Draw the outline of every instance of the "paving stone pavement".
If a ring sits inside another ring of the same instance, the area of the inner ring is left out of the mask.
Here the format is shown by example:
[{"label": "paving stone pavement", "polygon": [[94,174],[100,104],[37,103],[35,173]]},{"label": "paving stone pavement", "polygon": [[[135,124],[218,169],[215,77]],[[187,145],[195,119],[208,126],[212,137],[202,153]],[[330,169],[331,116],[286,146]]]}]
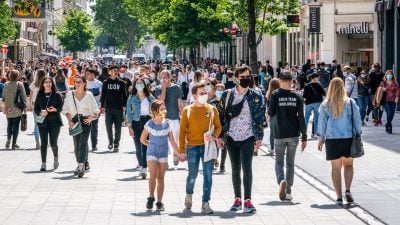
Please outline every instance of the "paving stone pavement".
[{"label": "paving stone pavement", "polygon": [[[180,164],[177,169],[168,171],[166,175],[166,186],[164,200],[166,211],[161,213],[155,212],[150,212],[145,209],[145,202],[148,195],[148,182],[137,177],[134,168],[136,164],[133,143],[125,127],[121,143],[120,153],[111,153],[105,150],[107,145],[104,122],[102,117],[99,125],[100,129],[100,138],[99,151],[89,155],[91,170],[81,180],[72,176],[73,171],[76,166],[73,153],[72,138],[68,136],[66,127],[62,128],[60,139],[60,168],[54,171],[38,172],[41,163],[39,150],[33,150],[35,145],[32,130],[32,118],[30,114],[28,131],[21,133],[18,143],[23,150],[11,151],[0,148],[0,224],[8,225],[89,224],[113,224],[117,225],[132,224],[161,224],[166,225],[189,224],[193,225],[210,224],[243,224],[247,225],[270,224],[314,224],[323,225],[350,224],[355,225],[364,223],[348,211],[339,207],[309,184],[298,177],[295,178],[293,203],[283,203],[278,200],[278,186],[275,181],[274,162],[273,158],[260,155],[254,159],[254,174],[253,199],[258,212],[253,215],[245,214],[241,212],[235,213],[227,211],[233,202],[233,191],[230,174],[214,174],[213,179],[213,185],[211,205],[215,211],[214,215],[206,216],[200,214],[202,178],[200,175],[195,188],[193,211],[182,210],[185,194],[186,164]],[[0,118],[0,143],[2,147],[5,142],[6,119],[1,113]],[[47,168],[51,168],[53,162],[51,152],[49,148]],[[229,162],[226,171],[230,171]]]},{"label": "paving stone pavement", "polygon": [[[384,126],[376,127],[371,123],[367,123],[367,126],[363,127],[363,132],[362,137],[365,149],[365,156],[355,160],[355,174],[351,192],[356,202],[364,209],[385,223],[395,225],[400,224],[400,168],[399,164],[400,160],[400,113],[396,112],[393,123],[393,135],[388,135],[385,131]],[[317,140],[309,140],[308,145],[304,153],[297,152],[296,161],[296,166],[302,169],[315,178],[332,188],[331,173],[330,163],[325,160],[325,152],[320,153],[317,149]],[[264,144],[269,146],[269,142],[265,138]],[[267,128],[265,137],[269,137],[269,132]],[[385,123],[386,116],[384,113],[383,118],[383,123]],[[309,128],[309,134],[311,134],[311,128]]]}]

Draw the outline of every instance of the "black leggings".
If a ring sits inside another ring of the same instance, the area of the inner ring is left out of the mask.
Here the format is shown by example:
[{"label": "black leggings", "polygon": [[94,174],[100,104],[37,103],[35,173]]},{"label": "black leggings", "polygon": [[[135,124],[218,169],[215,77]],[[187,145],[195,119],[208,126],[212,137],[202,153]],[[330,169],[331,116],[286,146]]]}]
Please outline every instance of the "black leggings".
[{"label": "black leggings", "polygon": [[19,127],[21,119],[21,116],[13,118],[7,118],[7,123],[8,121],[7,128],[7,140],[10,141],[12,137],[13,138],[12,143],[14,145],[16,144],[19,132]]},{"label": "black leggings", "polygon": [[39,131],[41,143],[41,158],[43,163],[46,163],[47,153],[48,140],[50,136],[50,145],[52,149],[54,157],[58,157],[58,139],[60,131],[60,126],[58,125],[52,125],[48,122],[46,126],[39,126]]}]

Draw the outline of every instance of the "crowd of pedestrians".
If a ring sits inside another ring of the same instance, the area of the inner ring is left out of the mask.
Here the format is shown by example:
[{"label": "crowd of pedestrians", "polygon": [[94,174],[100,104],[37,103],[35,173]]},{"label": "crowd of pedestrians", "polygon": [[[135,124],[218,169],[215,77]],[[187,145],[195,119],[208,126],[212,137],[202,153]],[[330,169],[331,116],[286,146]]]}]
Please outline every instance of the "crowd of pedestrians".
[{"label": "crowd of pedestrians", "polygon": [[252,201],[253,166],[252,162],[262,143],[265,128],[270,130],[268,154],[275,155],[275,170],[279,200],[292,202],[296,151],[300,145],[301,152],[305,150],[309,139],[318,139],[318,150],[326,149],[326,159],[331,162],[333,185],[337,194],[337,204],[343,204],[341,171],[344,170],[345,200],[349,203],[355,202],[350,190],[354,172],[351,150],[353,137],[362,135],[362,127],[368,124],[370,112],[375,126],[383,125],[382,116],[384,109],[387,116],[385,126],[387,134],[394,132],[392,123],[400,93],[400,89],[395,75],[391,69],[383,73],[379,64],[375,64],[370,68],[358,68],[353,71],[351,67],[339,65],[335,59],[329,66],[322,62],[314,65],[309,59],[301,68],[283,62],[275,71],[269,61],[260,65],[259,74],[255,76],[249,66],[243,65],[228,68],[206,59],[201,66],[188,65],[176,63],[167,65],[154,62],[143,64],[132,62],[121,65],[113,62],[109,65],[103,62],[62,60],[57,62],[24,63],[10,66],[0,82],[1,109],[7,117],[7,137],[5,148],[19,149],[17,142],[20,126],[26,128],[26,111],[32,111],[35,137],[36,149],[40,149],[41,161],[40,171],[47,171],[47,150],[49,145],[54,155],[53,168],[57,169],[60,164],[58,140],[63,120],[61,115],[65,115],[77,163],[74,175],[82,178],[89,169],[89,151],[102,151],[98,147],[98,124],[101,114],[105,117],[108,151],[119,153],[122,127],[126,127],[132,139],[132,145],[123,147],[133,149],[136,154],[138,176],[146,179],[149,172],[149,194],[146,205],[146,209],[152,209],[155,202],[157,210],[163,210],[164,176],[169,165],[168,158],[172,156],[174,166],[187,161],[187,171],[185,207],[191,210],[193,203],[192,198],[201,162],[203,170],[203,182],[201,212],[205,214],[214,213],[210,204],[214,170],[226,172],[226,160],[229,155],[234,196],[230,210],[254,213],[256,209]]}]

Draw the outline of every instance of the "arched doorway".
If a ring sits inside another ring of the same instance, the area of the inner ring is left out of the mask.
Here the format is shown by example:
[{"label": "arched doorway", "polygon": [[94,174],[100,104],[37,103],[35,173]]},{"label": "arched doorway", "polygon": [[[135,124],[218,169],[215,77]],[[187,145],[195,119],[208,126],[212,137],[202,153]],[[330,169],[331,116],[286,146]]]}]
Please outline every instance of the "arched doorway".
[{"label": "arched doorway", "polygon": [[161,58],[161,54],[160,49],[158,46],[155,46],[153,49],[153,60],[159,60]]}]

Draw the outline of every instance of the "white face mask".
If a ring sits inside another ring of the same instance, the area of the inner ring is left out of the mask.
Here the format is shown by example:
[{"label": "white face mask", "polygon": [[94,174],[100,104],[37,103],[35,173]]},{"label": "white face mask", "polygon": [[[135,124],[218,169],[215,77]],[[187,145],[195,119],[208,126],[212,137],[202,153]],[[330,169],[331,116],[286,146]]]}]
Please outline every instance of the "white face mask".
[{"label": "white face mask", "polygon": [[204,104],[207,103],[208,97],[208,95],[201,95],[203,96],[198,96],[198,101],[200,104]]}]

